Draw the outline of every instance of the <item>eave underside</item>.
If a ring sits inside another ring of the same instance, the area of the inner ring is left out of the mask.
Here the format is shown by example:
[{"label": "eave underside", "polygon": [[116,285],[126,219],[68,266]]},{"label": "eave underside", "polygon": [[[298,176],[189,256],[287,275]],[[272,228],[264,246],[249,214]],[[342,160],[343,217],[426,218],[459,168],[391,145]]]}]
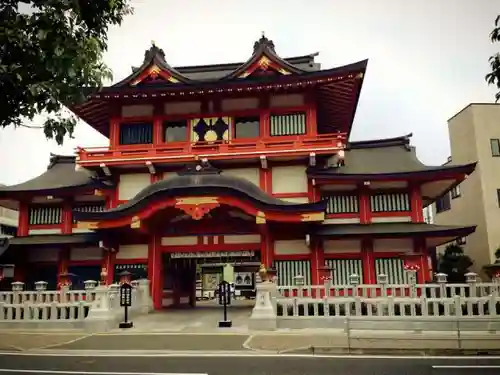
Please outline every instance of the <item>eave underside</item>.
[{"label": "eave underside", "polygon": [[135,104],[161,99],[168,101],[199,100],[211,95],[226,95],[232,97],[237,96],[260,95],[264,92],[275,93],[285,93],[311,91],[317,103],[317,115],[319,131],[325,133],[332,133],[338,131],[350,132],[350,127],[353,121],[366,67],[366,60],[355,64],[326,71],[310,72],[299,75],[292,75],[269,78],[255,78],[243,80],[232,80],[225,82],[207,82],[190,85],[180,84],[164,86],[125,88],[105,88],[89,96],[88,100],[81,104],[69,107],[74,113],[105,136],[109,137],[109,119],[113,115],[117,102]]},{"label": "eave underside", "polygon": [[314,234],[325,239],[355,239],[368,238],[379,239],[402,238],[418,238],[425,239],[428,247],[438,246],[442,244],[447,243],[461,237],[466,237],[475,231],[476,227],[472,226],[461,227],[455,226],[445,226],[423,223],[375,223],[371,224],[324,224],[315,228]]}]

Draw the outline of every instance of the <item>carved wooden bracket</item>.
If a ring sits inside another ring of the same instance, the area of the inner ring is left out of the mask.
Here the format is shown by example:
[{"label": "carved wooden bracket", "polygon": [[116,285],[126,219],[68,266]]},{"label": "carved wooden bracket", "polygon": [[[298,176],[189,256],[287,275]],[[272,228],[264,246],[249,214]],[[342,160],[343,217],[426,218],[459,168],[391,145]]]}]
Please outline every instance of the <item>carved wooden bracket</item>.
[{"label": "carved wooden bracket", "polygon": [[190,216],[195,220],[200,220],[213,209],[220,206],[216,198],[210,197],[202,197],[196,198],[191,198],[178,199],[175,207],[183,211]]}]

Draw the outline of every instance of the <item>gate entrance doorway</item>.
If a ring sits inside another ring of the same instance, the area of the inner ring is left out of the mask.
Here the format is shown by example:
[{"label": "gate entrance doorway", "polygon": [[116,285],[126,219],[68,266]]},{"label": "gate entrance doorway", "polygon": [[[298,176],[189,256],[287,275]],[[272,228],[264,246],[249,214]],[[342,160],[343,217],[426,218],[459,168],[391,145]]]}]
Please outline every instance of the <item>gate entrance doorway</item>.
[{"label": "gate entrance doorway", "polygon": [[231,289],[235,298],[254,298],[256,278],[260,264],[260,253],[256,251],[210,252],[200,252],[168,253],[163,255],[163,267],[164,273],[163,288],[163,307],[178,307],[187,306],[196,307],[196,300],[213,300],[217,295],[217,288],[224,276],[224,268],[228,266],[232,267],[232,280],[225,280],[232,284]]}]

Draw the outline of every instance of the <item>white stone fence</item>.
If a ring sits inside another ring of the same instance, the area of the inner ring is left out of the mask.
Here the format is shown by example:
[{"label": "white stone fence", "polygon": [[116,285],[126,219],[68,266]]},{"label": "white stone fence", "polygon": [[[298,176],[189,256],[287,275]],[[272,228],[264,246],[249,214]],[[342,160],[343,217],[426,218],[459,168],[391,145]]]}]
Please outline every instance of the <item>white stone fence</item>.
[{"label": "white stone fence", "polygon": [[[414,274],[409,275],[409,284],[387,285],[387,275],[379,275],[377,285],[358,284],[359,276],[351,275],[351,285],[331,285],[328,281],[323,285],[303,285],[301,276],[295,279],[297,286],[258,285],[257,303],[252,316],[256,321],[250,325],[256,328],[262,326],[280,328],[330,328],[347,329],[390,330],[445,330],[500,331],[500,279],[488,283],[478,282],[477,274],[469,273],[465,284],[448,284],[444,274],[438,274],[436,283],[428,284],[416,284]],[[266,300],[272,306],[266,306]]]},{"label": "white stone fence", "polygon": [[[46,291],[47,282],[43,281],[35,282],[35,291],[25,291],[23,282],[12,282],[12,292],[0,292],[0,328],[78,328],[93,331],[107,330],[115,325],[123,315],[123,307],[120,307],[119,296],[119,283],[108,286],[97,285],[97,281],[89,280],[85,282],[85,291],[72,291],[63,286],[59,291]],[[152,305],[149,290],[149,280],[138,280],[132,282],[132,305],[130,309],[131,315],[150,312]]]}]

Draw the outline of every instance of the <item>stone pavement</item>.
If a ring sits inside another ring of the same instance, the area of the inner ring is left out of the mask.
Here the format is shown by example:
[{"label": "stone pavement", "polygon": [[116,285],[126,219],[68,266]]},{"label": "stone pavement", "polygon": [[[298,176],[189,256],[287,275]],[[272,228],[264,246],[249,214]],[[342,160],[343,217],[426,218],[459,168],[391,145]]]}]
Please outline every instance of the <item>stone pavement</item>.
[{"label": "stone pavement", "polygon": [[[198,301],[195,309],[189,307],[176,309],[171,309],[139,316],[133,319],[134,323],[134,327],[127,330],[127,333],[144,332],[142,333],[169,332],[186,332],[209,333],[221,331],[218,327],[218,322],[223,319],[223,312],[222,307],[218,305],[216,300]],[[255,302],[254,300],[238,300],[228,307],[228,319],[232,321],[232,327],[228,329],[222,329],[223,332],[235,332],[244,333],[248,332],[248,320]],[[122,331],[117,328],[114,332]]]}]

